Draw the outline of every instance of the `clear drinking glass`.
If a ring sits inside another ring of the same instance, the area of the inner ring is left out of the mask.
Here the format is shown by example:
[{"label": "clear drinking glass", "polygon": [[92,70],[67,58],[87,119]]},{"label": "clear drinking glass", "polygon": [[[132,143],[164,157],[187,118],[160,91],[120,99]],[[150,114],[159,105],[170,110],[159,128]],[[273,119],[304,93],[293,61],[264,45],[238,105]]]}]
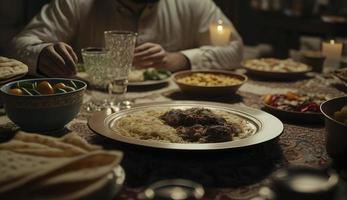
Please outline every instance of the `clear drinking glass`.
[{"label": "clear drinking glass", "polygon": [[106,89],[108,82],[105,82],[105,77],[107,76],[107,72],[110,65],[110,58],[109,51],[104,48],[100,47],[88,47],[82,49],[81,52],[83,60],[85,70],[88,76],[89,86],[91,93],[92,98],[90,102],[86,106],[87,111],[99,111],[105,108],[106,101],[102,97],[97,98],[95,97],[101,95],[94,95],[95,91],[99,89]]},{"label": "clear drinking glass", "polygon": [[109,106],[114,109],[120,109],[120,105],[122,101],[127,90],[128,78],[128,74],[130,69],[132,65],[133,58],[136,41],[137,33],[129,31],[121,31],[104,31],[106,49],[110,50],[109,51],[111,65],[107,72],[107,78],[109,81],[108,85],[109,101]]}]

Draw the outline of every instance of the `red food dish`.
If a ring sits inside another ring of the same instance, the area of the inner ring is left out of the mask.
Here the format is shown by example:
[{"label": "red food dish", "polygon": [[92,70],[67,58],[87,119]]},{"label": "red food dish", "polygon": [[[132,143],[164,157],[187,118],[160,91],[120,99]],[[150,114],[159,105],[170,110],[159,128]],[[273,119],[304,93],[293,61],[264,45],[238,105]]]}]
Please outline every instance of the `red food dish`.
[{"label": "red food dish", "polygon": [[323,116],[320,110],[320,105],[330,99],[326,95],[320,94],[302,94],[291,92],[284,94],[277,94],[267,95],[263,97],[264,108],[268,111],[280,118],[286,120],[300,122],[323,122]]}]

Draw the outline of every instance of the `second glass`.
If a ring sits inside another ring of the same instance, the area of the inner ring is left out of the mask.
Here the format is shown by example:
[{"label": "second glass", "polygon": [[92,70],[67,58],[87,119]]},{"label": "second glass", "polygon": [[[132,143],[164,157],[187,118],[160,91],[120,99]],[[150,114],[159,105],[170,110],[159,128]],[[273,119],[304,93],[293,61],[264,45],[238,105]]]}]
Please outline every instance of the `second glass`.
[{"label": "second glass", "polygon": [[112,109],[120,109],[120,105],[127,90],[128,78],[128,74],[130,69],[132,65],[137,34],[133,32],[127,31],[104,31],[105,41],[105,45],[109,52],[110,58],[110,66],[106,74],[109,81],[108,87],[108,92],[110,96],[109,102]]},{"label": "second glass", "polygon": [[89,47],[81,50],[83,61],[84,68],[87,74],[88,78],[89,86],[91,93],[92,98],[90,102],[86,106],[87,111],[99,111],[104,109],[108,105],[107,100],[99,95],[93,94],[98,90],[102,89],[107,88],[108,82],[105,78],[107,75],[107,70],[110,66],[110,59],[109,52],[105,48],[97,47]]}]

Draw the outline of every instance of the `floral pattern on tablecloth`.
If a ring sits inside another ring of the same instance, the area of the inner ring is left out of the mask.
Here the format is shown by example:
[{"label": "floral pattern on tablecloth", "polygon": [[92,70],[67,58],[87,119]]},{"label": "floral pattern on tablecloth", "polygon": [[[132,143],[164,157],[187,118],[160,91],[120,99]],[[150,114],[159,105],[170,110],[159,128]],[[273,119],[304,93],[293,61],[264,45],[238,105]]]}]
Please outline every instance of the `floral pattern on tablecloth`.
[{"label": "floral pattern on tablecloth", "polygon": [[[152,182],[165,178],[172,178],[179,177],[188,178],[204,184],[206,192],[204,199],[226,200],[231,199],[249,199],[257,195],[259,188],[270,183],[271,174],[279,168],[294,164],[315,167],[329,166],[331,161],[325,150],[324,143],[324,125],[283,123],[285,128],[283,134],[276,140],[250,148],[213,154],[193,155],[188,156],[174,152],[157,152],[146,149],[138,149],[112,141],[96,134],[88,128],[87,121],[92,114],[83,109],[80,113],[66,128],[70,131],[74,131],[91,143],[101,145],[108,149],[122,149],[125,155],[122,165],[126,172],[127,179],[124,186],[115,199],[141,199],[141,192]],[[335,96],[342,96],[344,93],[332,87],[328,87],[322,78],[315,78],[288,83],[282,82],[265,82],[249,80],[246,87],[242,89],[233,97],[213,99],[218,102],[242,104],[260,109],[262,105],[260,99],[262,94],[273,91],[286,91],[291,88],[297,91],[326,93]],[[131,93],[129,96],[132,101],[138,103],[168,100],[187,100],[191,98],[180,93],[174,85],[170,84],[168,88],[142,93]],[[1,133],[17,129],[10,121],[1,118]],[[261,93],[253,92],[251,88],[262,89]],[[199,98],[194,100],[212,100]]]}]

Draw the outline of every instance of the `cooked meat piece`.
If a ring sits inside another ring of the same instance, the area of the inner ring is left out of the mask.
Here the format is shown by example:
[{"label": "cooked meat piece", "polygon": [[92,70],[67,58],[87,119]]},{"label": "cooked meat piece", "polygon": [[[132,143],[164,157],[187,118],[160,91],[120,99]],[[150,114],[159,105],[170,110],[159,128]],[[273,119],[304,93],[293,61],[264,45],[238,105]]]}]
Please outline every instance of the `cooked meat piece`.
[{"label": "cooked meat piece", "polygon": [[185,110],[186,118],[185,122],[184,120],[184,125],[189,126],[193,125],[193,124],[212,125],[221,125],[225,123],[226,122],[224,118],[220,117],[215,115],[211,110],[202,108],[193,108]]},{"label": "cooked meat piece", "polygon": [[210,143],[213,142],[223,142],[232,140],[233,136],[236,131],[232,124],[228,124],[226,120],[222,117],[215,115],[211,110],[202,108],[192,108],[186,110],[174,109],[167,112],[160,116],[160,119],[170,126],[175,127],[178,135],[184,140],[188,142]]},{"label": "cooked meat piece", "polygon": [[159,117],[161,120],[165,121],[165,123],[173,127],[176,127],[181,125],[185,119],[185,115],[182,110],[178,109],[173,109],[165,113]]},{"label": "cooked meat piece", "polygon": [[204,133],[205,129],[205,127],[199,124],[197,124],[190,127],[186,127],[182,126],[178,127],[176,130],[179,136],[183,139],[188,142],[197,142],[201,138],[203,133]]},{"label": "cooked meat piece", "polygon": [[217,142],[222,142],[231,141],[232,139],[233,131],[234,133],[233,128],[227,125],[222,126],[220,125],[216,125],[212,126],[206,127],[201,139],[203,141],[200,141],[206,143]]},{"label": "cooked meat piece", "polygon": [[174,109],[167,112],[160,116],[160,119],[164,120],[167,124],[174,127],[183,126],[192,126],[196,124],[207,125],[222,125],[227,122],[226,121],[225,119],[214,114],[211,110],[202,108],[193,108],[185,110]]}]

